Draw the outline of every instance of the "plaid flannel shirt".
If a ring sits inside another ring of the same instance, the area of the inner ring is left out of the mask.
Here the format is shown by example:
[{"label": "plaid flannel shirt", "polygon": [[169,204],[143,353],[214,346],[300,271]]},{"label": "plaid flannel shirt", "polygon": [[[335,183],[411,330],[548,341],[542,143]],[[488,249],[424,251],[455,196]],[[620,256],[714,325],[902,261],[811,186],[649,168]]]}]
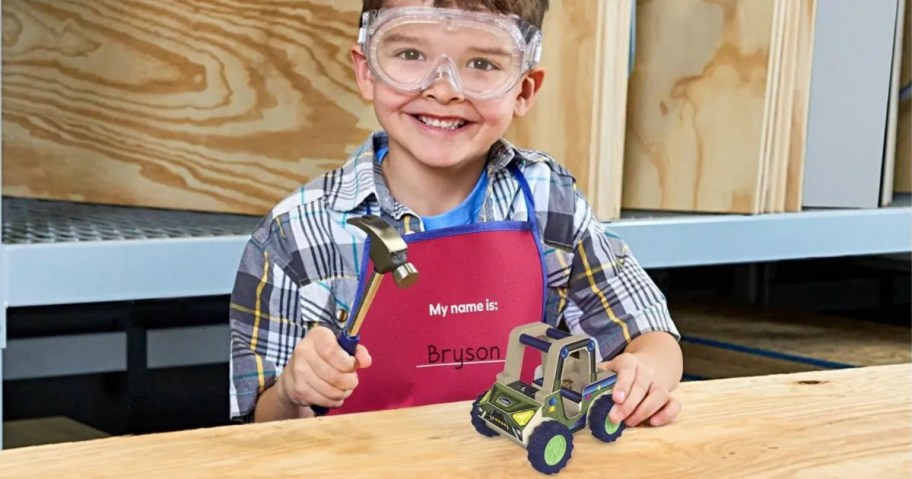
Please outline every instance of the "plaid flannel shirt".
[{"label": "plaid flannel shirt", "polygon": [[[249,420],[259,393],[273,383],[308,330],[318,324],[340,332],[339,312],[350,308],[356,292],[365,234],[345,221],[370,210],[392,223],[402,235],[423,230],[421,218],[391,196],[374,153],[388,140],[384,132],[374,133],[342,166],[307,183],[278,204],[255,228],[242,256],[231,299],[230,415],[233,420]],[[515,161],[530,185],[539,222],[547,281],[546,321],[556,327],[562,320],[570,331],[587,335],[597,340],[600,361],[621,353],[632,339],[647,331],[665,331],[680,339],[662,294],[621,239],[596,218],[586,200],[577,190],[570,172],[544,153],[517,148],[502,139],[491,148],[487,168],[490,177],[479,221],[528,220],[527,209],[518,183],[506,167]]]}]

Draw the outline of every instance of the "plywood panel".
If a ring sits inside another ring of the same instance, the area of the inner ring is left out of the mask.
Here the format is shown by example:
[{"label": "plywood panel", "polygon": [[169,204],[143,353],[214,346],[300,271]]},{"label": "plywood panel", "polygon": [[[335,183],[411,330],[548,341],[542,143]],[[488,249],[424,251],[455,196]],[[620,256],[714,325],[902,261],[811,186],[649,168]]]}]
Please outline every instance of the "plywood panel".
[{"label": "plywood panel", "polygon": [[904,193],[912,193],[912,98],[906,98],[900,106],[897,128],[897,143],[895,165],[894,191]]},{"label": "plywood panel", "polygon": [[625,150],[628,84],[631,48],[630,41],[634,18],[634,0],[618,0],[610,2],[600,2],[599,43],[600,50],[595,57],[598,66],[594,99],[597,109],[593,125],[592,142],[594,146],[592,163],[596,166],[589,173],[589,182],[593,189],[590,195],[599,212],[611,219],[620,217],[623,182],[623,165]]},{"label": "plywood panel", "polygon": [[775,129],[776,111],[778,110],[777,93],[780,88],[780,72],[782,68],[783,39],[785,8],[784,0],[774,0],[773,21],[768,70],[767,90],[765,98],[764,115],[760,148],[760,171],[759,186],[756,194],[757,212],[766,212],[772,189],[771,183],[774,178],[773,172],[774,168],[772,150],[772,145]]},{"label": "plywood panel", "polygon": [[346,153],[362,142],[377,124],[357,93],[352,78],[348,48],[356,37],[360,2],[329,0],[250,2],[228,0],[188,1],[8,0],[3,2],[3,112],[4,194],[20,196],[250,213],[262,213],[302,182],[344,162]]},{"label": "plywood panel", "polygon": [[724,0],[677,0],[673,2],[641,0],[637,8],[637,61],[630,83],[628,103],[627,154],[624,164],[623,207],[634,209],[661,209],[752,213],[760,210],[760,181],[763,170],[760,151],[767,94],[771,36],[775,2]]},{"label": "plywood panel", "polygon": [[780,198],[784,204],[785,190],[785,169],[787,158],[784,150],[788,145],[791,131],[790,118],[795,79],[794,72],[795,49],[798,31],[798,2],[782,0],[777,0],[776,5],[776,16],[778,24],[773,28],[772,57],[770,75],[770,82],[773,86],[769,95],[769,103],[771,110],[767,112],[767,120],[764,133],[768,143],[763,160],[767,166],[765,174],[769,177],[762,180],[765,185],[763,207],[762,212],[774,213],[779,211]]},{"label": "plywood panel", "polygon": [[808,120],[809,91],[811,79],[813,61],[815,17],[817,0],[805,0],[801,2],[796,64],[796,74],[794,95],[792,111],[790,139],[788,152],[786,188],[784,210],[791,212],[801,211],[802,191]]},{"label": "plywood panel", "polygon": [[785,210],[789,154],[792,141],[801,141],[801,138],[792,139],[794,111],[796,107],[795,99],[796,87],[798,80],[798,62],[805,60],[798,57],[802,20],[803,0],[786,2],[785,6],[784,45],[782,54],[783,62],[779,80],[780,81],[777,101],[780,108],[777,112],[772,152],[775,166],[773,185],[773,189],[770,195],[770,202],[767,206],[767,211],[777,213]]},{"label": "plywood panel", "polygon": [[772,45],[770,79],[774,86],[768,99],[767,123],[761,160],[765,166],[764,175],[761,179],[761,187],[763,198],[762,212],[777,213],[787,211],[801,211],[800,203],[806,142],[808,90],[812,72],[813,32],[815,21],[816,2],[812,0],[795,0],[776,3],[781,15],[775,18],[782,23],[774,25]]},{"label": "plywood panel", "polygon": [[[900,101],[897,128],[897,141],[895,158],[894,192],[912,193],[912,95],[908,94]],[[900,79],[900,85],[908,88],[912,83],[912,1],[906,0],[905,5],[903,36],[903,49]]]}]

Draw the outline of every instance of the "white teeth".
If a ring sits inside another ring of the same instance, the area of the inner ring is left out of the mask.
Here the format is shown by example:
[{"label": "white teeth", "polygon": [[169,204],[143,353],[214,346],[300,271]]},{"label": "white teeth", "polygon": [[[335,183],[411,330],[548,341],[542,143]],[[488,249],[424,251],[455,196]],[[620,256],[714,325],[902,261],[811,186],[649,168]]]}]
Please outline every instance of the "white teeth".
[{"label": "white teeth", "polygon": [[440,120],[422,115],[418,115],[418,119],[424,123],[428,125],[436,128],[447,129],[451,130],[456,129],[464,125],[465,121],[460,119],[456,120]]}]

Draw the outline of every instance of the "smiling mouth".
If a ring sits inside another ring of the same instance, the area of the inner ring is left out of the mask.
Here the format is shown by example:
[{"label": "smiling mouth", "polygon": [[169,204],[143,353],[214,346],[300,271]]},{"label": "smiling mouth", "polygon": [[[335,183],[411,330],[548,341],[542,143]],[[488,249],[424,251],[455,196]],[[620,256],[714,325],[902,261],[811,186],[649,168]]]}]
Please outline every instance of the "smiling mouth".
[{"label": "smiling mouth", "polygon": [[465,120],[460,118],[441,118],[418,114],[412,116],[421,122],[430,127],[445,130],[456,130],[463,127],[469,123]]}]

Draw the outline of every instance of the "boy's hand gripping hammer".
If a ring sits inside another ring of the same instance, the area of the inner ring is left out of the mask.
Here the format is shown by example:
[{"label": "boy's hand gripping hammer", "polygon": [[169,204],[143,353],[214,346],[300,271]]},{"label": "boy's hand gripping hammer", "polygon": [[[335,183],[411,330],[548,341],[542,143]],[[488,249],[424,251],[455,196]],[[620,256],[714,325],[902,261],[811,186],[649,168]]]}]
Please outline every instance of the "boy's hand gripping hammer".
[{"label": "boy's hand gripping hammer", "polygon": [[[367,284],[360,297],[356,299],[353,310],[346,320],[345,315],[341,319],[346,323],[338,339],[340,346],[350,354],[354,356],[359,340],[359,330],[386,273],[392,273],[393,279],[400,288],[407,288],[416,282],[419,275],[417,270],[407,259],[407,245],[395,229],[377,216],[368,215],[347,220],[348,223],[361,229],[368,234],[370,246],[369,255],[374,267],[369,273]],[[319,416],[327,413],[327,408],[315,405],[310,408]]]}]

